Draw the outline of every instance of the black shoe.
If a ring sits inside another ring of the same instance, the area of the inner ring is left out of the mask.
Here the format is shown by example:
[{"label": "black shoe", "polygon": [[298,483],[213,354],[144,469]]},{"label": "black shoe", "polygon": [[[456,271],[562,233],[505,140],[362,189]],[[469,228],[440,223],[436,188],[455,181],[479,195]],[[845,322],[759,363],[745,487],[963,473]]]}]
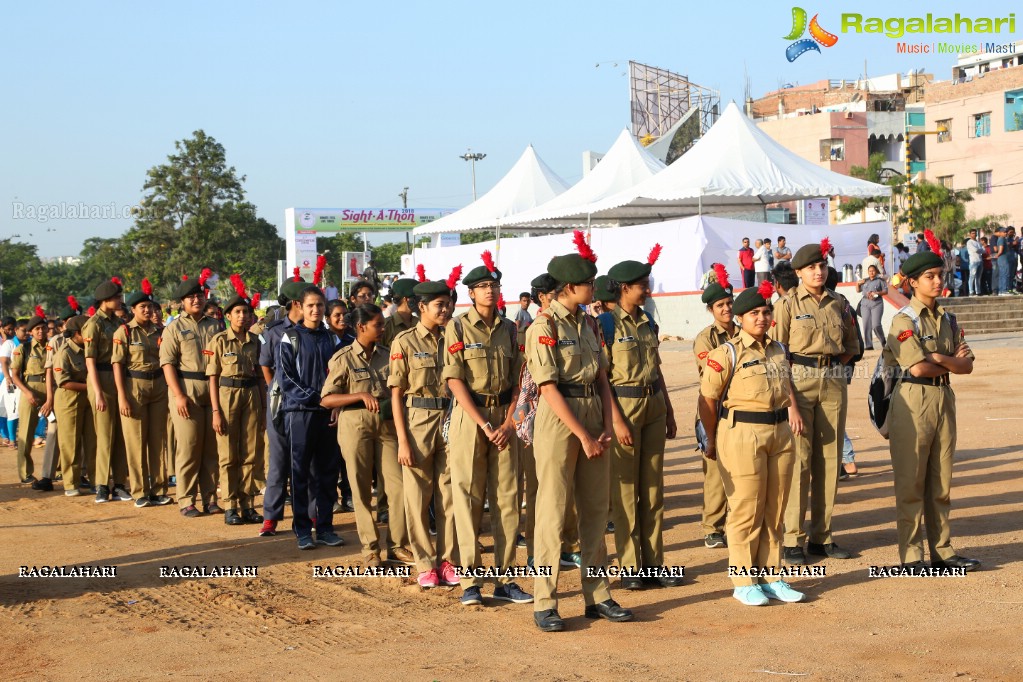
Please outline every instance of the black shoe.
[{"label": "black shoe", "polygon": [[585,607],[585,617],[591,619],[602,618],[614,622],[623,622],[632,620],[634,614],[631,610],[623,608],[612,599],[609,599],[603,602],[591,605]]},{"label": "black shoe", "polygon": [[980,567],[981,562],[977,560],[963,557],[955,555],[944,560],[932,560],[931,567],[940,569],[949,568],[962,568],[969,572],[975,570]]},{"label": "black shoe", "polygon": [[705,547],[710,548],[718,548],[726,546],[726,540],[723,533],[716,532],[705,535]]},{"label": "black shoe", "polygon": [[382,525],[389,523],[389,511],[387,509],[380,511],[377,515],[377,523]]},{"label": "black shoe", "polygon": [[196,518],[202,515],[201,514],[194,504],[181,509],[180,512],[184,517],[189,518]]},{"label": "black shoe", "polygon": [[916,572],[920,571],[925,568],[925,563],[921,560],[911,562],[902,564],[901,568]]},{"label": "black shoe", "polygon": [[341,505],[342,503],[343,512],[347,513],[354,512],[355,510],[353,499],[349,496],[342,499]]},{"label": "black shoe", "polygon": [[792,565],[806,565],[806,557],[802,548],[800,547],[783,547],[783,556],[785,563]]},{"label": "black shoe", "polygon": [[241,517],[243,522],[251,524],[262,524],[264,520],[264,517],[251,508],[241,510]]},{"label": "black shoe", "polygon": [[220,514],[225,512],[216,502],[212,502],[207,505],[204,505],[203,512],[205,514]]},{"label": "black shoe", "polygon": [[534,620],[538,628],[544,632],[558,632],[563,631],[565,626],[564,622],[561,618],[556,609],[550,609],[550,610],[534,612]]},{"label": "black shoe", "polygon": [[96,486],[96,492],[95,503],[98,504],[105,503],[109,501],[110,492],[108,486],[102,485]]},{"label": "black shoe", "polygon": [[239,511],[235,509],[229,509],[224,514],[224,521],[226,525],[243,525],[244,523]]},{"label": "black shoe", "polygon": [[53,491],[54,488],[52,482],[49,478],[42,478],[32,483],[31,488],[34,490],[42,492],[47,491]]},{"label": "black shoe", "polygon": [[644,581],[638,577],[628,576],[630,577],[622,577],[620,582],[622,589],[629,590],[642,590],[644,586]]},{"label": "black shoe", "polygon": [[343,513],[343,511],[344,511],[342,506],[339,502],[335,502],[332,509],[332,513],[335,514]]},{"label": "black shoe", "polygon": [[849,479],[850,477],[849,473],[844,470],[844,468],[840,468],[839,471],[839,481],[844,481]]},{"label": "black shoe", "polygon": [[22,479],[21,478],[21,483],[24,484],[30,484],[34,483],[37,480],[33,475],[29,475]]},{"label": "black shoe", "polygon": [[817,544],[819,543],[808,542],[807,547],[808,554],[843,560],[852,558],[852,554],[848,551],[841,548],[835,543]]}]

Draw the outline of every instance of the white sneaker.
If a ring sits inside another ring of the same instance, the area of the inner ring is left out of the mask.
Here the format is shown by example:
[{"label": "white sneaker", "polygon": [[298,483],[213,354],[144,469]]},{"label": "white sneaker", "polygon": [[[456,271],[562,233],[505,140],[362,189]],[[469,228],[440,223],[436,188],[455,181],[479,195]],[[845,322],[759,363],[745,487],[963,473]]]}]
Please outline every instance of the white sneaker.
[{"label": "white sneaker", "polygon": [[71,497],[80,496],[81,494],[79,490],[77,489],[68,489],[64,491],[65,496]]}]

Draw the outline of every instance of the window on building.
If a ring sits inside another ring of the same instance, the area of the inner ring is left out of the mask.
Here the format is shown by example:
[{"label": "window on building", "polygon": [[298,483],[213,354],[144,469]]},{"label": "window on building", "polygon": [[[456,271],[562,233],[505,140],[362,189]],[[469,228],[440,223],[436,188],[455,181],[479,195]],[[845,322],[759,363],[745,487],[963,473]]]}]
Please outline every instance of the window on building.
[{"label": "window on building", "polygon": [[952,174],[947,176],[939,176],[938,180],[942,186],[949,190],[953,190],[953,178]]},{"label": "window on building", "polygon": [[936,120],[937,132],[937,141],[939,144],[951,141],[952,137],[951,133],[952,125],[952,119]]},{"label": "window on building", "polygon": [[1006,132],[1011,132],[1023,130],[1023,88],[1005,92],[1004,117],[1004,128]]},{"label": "window on building", "polygon": [[975,172],[976,180],[976,190],[978,194],[987,194],[992,192],[992,171]]},{"label": "window on building", "polygon": [[970,120],[970,138],[976,138],[990,136],[991,132],[991,112],[986,112],[973,115]]},{"label": "window on building", "polygon": [[845,158],[845,148],[844,139],[836,138],[824,139],[820,141],[820,161],[843,161]]}]

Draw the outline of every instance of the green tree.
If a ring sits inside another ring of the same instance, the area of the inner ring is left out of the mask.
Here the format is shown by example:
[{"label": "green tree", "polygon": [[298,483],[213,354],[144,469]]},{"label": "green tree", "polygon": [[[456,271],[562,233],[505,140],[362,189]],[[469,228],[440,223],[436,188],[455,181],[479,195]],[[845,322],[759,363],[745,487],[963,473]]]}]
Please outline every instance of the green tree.
[{"label": "green tree", "polygon": [[3,306],[0,310],[0,314],[7,315],[19,314],[23,315],[31,311],[31,307],[24,309],[20,302],[23,296],[36,290],[32,276],[38,272],[40,266],[36,246],[7,238],[0,240],[0,285],[2,289]]},{"label": "green tree", "polygon": [[[899,201],[905,180],[904,176],[898,176],[886,178],[884,173],[885,155],[880,153],[869,155],[867,167],[857,166],[850,166],[850,176],[870,182],[887,185],[892,188],[892,199],[885,195],[863,198],[846,198],[839,204],[839,211],[844,216],[854,215],[863,211],[868,208],[874,208],[895,223],[899,222],[900,205]],[[894,215],[889,215],[889,206],[891,206]]]},{"label": "green tree", "polygon": [[912,208],[913,212],[914,226],[917,230],[931,229],[939,239],[954,243],[966,229],[966,203],[973,200],[972,190],[955,190],[947,188],[942,184],[925,181],[913,182],[914,204]]}]

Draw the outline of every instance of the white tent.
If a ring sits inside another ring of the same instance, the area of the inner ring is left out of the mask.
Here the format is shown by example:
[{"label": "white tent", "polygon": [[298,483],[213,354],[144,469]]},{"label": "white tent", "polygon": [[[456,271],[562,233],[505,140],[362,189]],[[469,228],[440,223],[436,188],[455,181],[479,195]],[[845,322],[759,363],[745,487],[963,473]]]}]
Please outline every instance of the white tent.
[{"label": "white tent", "polygon": [[624,129],[612,146],[592,171],[574,186],[535,209],[516,214],[498,221],[500,226],[528,226],[539,221],[559,218],[576,212],[578,206],[592,203],[617,194],[652,177],[664,169],[665,165],[646,150],[628,130]]},{"label": "white tent", "polygon": [[887,196],[891,194],[891,187],[857,179],[830,171],[802,158],[775,141],[760,129],[733,102],[728,105],[720,118],[690,150],[660,173],[641,183],[604,200],[579,206],[568,216],[597,219],[605,223],[610,220],[658,219],[718,211],[732,207],[767,204],[805,198],[838,196],[857,197]]},{"label": "white tent", "polygon": [[412,233],[416,236],[441,233],[455,233],[496,227],[499,219],[540,206],[566,190],[569,186],[541,160],[530,145],[510,170],[492,189],[468,206],[425,225],[416,228]]}]

